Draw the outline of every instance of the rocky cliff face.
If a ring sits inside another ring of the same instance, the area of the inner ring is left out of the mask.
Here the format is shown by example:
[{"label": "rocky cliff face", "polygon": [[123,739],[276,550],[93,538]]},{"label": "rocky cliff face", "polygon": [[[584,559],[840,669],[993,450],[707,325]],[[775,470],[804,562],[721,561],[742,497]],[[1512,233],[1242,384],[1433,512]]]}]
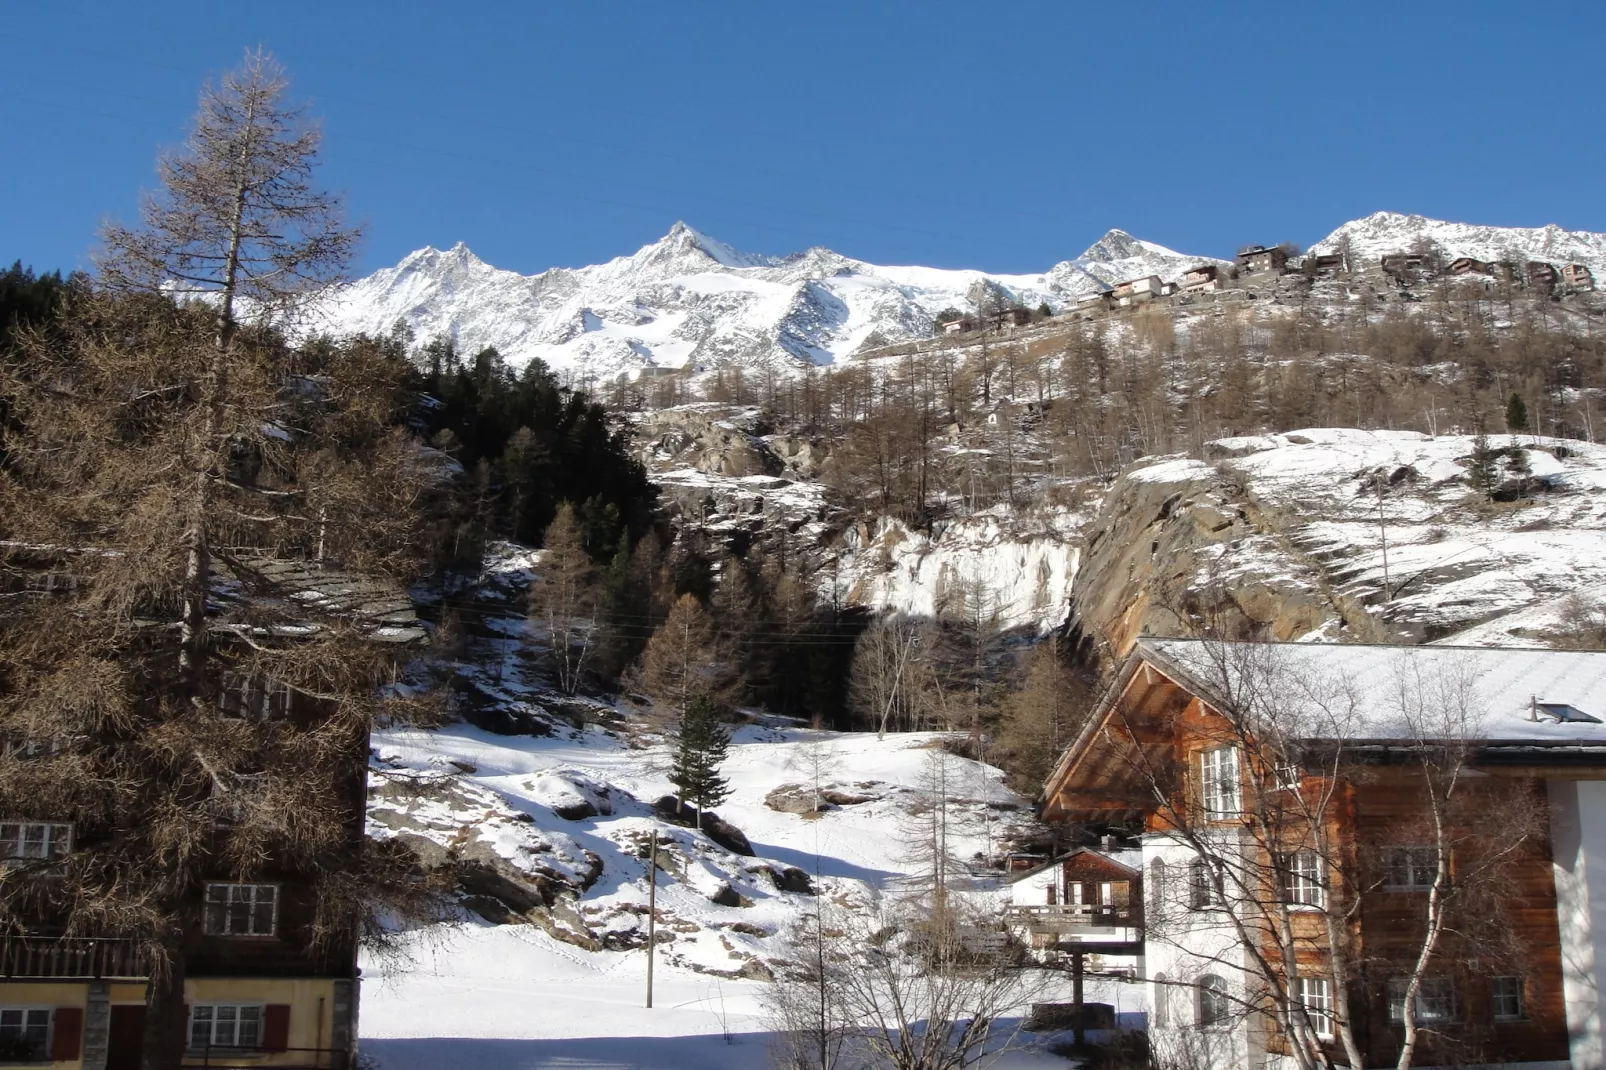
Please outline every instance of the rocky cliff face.
[{"label": "rocky cliff face", "polygon": [[1081,564],[1072,588],[1072,634],[1084,650],[1106,660],[1121,657],[1139,635],[1191,635],[1212,631],[1279,639],[1379,642],[1455,641],[1475,627],[1478,643],[1540,642],[1534,629],[1500,629],[1499,620],[1606,582],[1606,448],[1586,443],[1524,436],[1498,436],[1489,443],[1495,480],[1492,497],[1470,486],[1471,437],[1315,429],[1209,443],[1205,459],[1165,458],[1142,461],[1119,476],[1087,529]]}]

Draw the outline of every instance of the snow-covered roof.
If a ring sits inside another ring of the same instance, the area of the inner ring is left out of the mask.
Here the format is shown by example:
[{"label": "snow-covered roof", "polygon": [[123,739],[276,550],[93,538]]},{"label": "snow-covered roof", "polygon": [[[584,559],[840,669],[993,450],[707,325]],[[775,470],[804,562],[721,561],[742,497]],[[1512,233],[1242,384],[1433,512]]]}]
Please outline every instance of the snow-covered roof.
[{"label": "snow-covered roof", "polygon": [[1456,738],[1489,745],[1606,746],[1606,652],[1439,646],[1229,643],[1200,640],[1144,638],[1138,642],[1139,656],[1208,702],[1229,704],[1278,719],[1290,734],[1310,739],[1389,740]]}]

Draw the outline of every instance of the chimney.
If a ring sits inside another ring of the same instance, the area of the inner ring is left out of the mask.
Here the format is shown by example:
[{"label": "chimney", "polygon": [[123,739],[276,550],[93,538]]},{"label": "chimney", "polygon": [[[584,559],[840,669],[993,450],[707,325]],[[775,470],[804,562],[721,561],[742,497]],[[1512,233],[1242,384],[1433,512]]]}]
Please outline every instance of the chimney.
[{"label": "chimney", "polygon": [[1117,841],[1114,835],[1106,833],[1100,837],[1100,847],[1103,852],[1108,853],[1115,851],[1117,848]]},{"label": "chimney", "polygon": [[1538,722],[1537,709],[1537,700],[1536,695],[1530,695],[1530,721],[1534,722]]}]

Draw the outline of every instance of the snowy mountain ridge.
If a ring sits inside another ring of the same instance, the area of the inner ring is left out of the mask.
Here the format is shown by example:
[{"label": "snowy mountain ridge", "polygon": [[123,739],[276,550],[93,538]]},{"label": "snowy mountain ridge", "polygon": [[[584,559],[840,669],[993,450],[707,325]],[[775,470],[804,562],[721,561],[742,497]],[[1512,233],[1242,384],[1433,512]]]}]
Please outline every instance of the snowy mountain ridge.
[{"label": "snowy mountain ridge", "polygon": [[1424,241],[1434,243],[1447,259],[1465,256],[1485,260],[1534,260],[1558,264],[1583,263],[1599,277],[1606,271],[1606,234],[1566,230],[1554,224],[1533,228],[1486,226],[1436,220],[1417,215],[1382,211],[1342,225],[1311,248],[1312,253],[1333,253],[1346,237],[1355,253],[1366,259],[1374,259],[1384,254],[1409,250]]},{"label": "snowy mountain ridge", "polygon": [[[556,268],[528,276],[489,265],[460,243],[445,251],[428,247],[345,287],[324,304],[312,325],[334,333],[387,334],[398,322],[408,325],[418,342],[446,336],[465,354],[493,345],[516,368],[535,358],[584,377],[604,378],[662,368],[831,364],[863,348],[927,337],[937,314],[949,307],[971,312],[992,299],[1061,311],[1081,297],[1148,274],[1170,281],[1196,265],[1226,261],[1188,255],[1113,229],[1077,256],[1038,274],[998,274],[973,270],[874,265],[818,246],[782,257],[745,253],[678,221],[662,239],[597,266]],[[1606,234],[1560,229],[1477,226],[1382,211],[1342,225],[1311,248],[1331,253],[1345,237],[1364,259],[1412,248],[1425,239],[1434,242],[1446,256],[1579,262],[1606,278]]]},{"label": "snowy mountain ridge", "polygon": [[873,265],[818,247],[780,258],[743,253],[680,222],[662,239],[604,264],[573,269],[555,268],[530,276],[492,267],[460,243],[447,251],[428,247],[343,288],[322,309],[314,325],[336,333],[387,334],[398,321],[407,325],[419,342],[448,336],[464,354],[492,345],[515,367],[539,357],[555,368],[603,378],[658,367],[833,363],[863,347],[929,336],[936,314],[949,307],[972,311],[992,294],[1033,308],[1045,302],[1054,310],[1129,278],[1155,274],[1171,279],[1211,258],[1188,256],[1113,229],[1082,254],[1037,275],[1001,275],[969,270]]}]

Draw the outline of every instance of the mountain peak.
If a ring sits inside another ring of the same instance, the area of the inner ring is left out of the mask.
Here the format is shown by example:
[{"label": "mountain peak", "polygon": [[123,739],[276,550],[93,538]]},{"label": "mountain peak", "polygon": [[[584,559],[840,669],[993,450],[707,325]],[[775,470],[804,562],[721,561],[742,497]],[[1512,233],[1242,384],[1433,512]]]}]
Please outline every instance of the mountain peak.
[{"label": "mountain peak", "polygon": [[1105,262],[1127,259],[1141,255],[1151,250],[1150,246],[1121,229],[1111,229],[1085,250],[1077,259],[1082,261]]}]

